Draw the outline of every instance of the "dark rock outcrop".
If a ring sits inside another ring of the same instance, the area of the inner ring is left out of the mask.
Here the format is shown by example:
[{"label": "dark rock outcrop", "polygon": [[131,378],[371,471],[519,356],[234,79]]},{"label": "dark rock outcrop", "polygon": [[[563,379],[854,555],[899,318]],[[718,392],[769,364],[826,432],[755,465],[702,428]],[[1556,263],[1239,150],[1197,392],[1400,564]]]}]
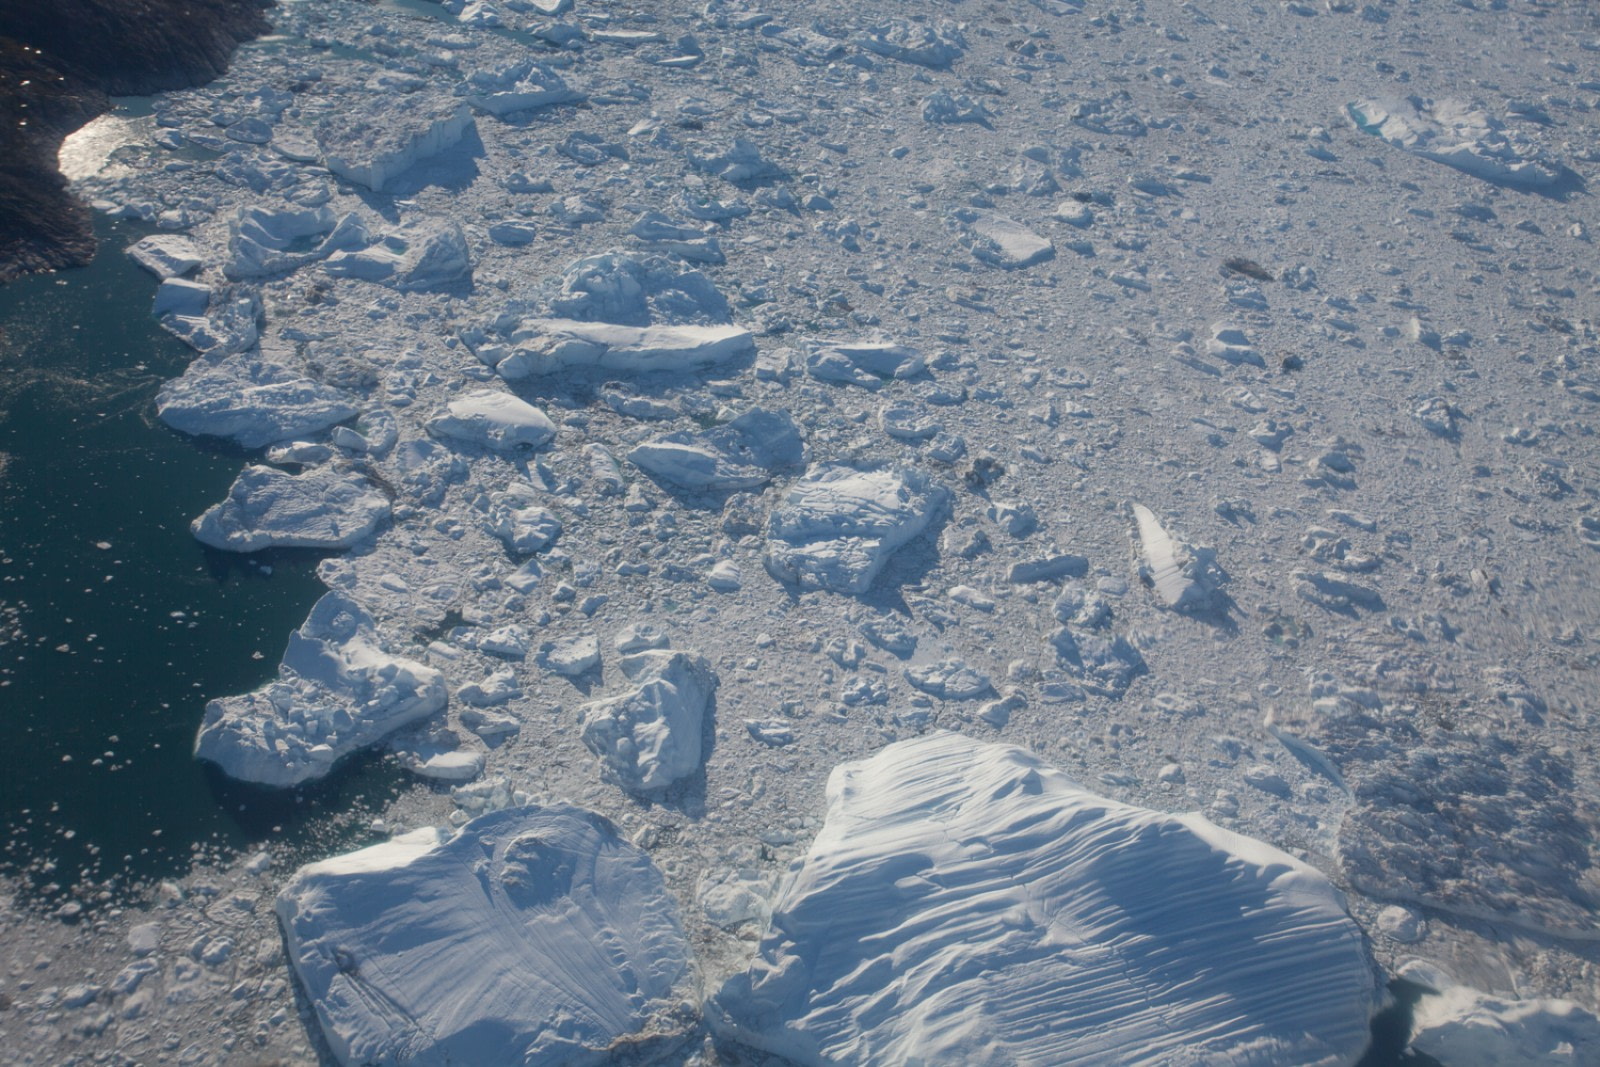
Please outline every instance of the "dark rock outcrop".
[{"label": "dark rock outcrop", "polygon": [[27,272],[86,263],[95,248],[88,208],[73,198],[56,168],[57,151],[64,136],[110,108],[110,96],[142,94],[202,83],[223,74],[236,45],[269,29],[264,13],[268,0],[0,0],[0,283]]}]

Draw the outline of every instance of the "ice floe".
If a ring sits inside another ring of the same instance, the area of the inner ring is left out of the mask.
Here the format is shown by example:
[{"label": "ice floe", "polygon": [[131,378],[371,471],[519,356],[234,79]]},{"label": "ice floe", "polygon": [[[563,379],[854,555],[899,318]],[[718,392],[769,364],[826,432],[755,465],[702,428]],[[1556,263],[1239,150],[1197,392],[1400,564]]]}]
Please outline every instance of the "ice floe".
[{"label": "ice floe", "polygon": [[191,524],[194,537],[212,547],[241,553],[280,547],[327,549],[349,548],[370,536],[390,514],[390,501],[359,473],[320,466],[296,476],[263,464],[246,467],[234,482],[225,501],[209,509]]}]

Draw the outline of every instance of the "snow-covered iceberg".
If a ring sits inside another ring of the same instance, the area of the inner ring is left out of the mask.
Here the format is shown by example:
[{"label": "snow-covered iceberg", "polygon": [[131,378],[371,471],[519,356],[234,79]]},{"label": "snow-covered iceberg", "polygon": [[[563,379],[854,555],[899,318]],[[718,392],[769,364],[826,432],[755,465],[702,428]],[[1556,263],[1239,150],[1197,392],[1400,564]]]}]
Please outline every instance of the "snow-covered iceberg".
[{"label": "snow-covered iceberg", "polygon": [[804,448],[797,426],[787,412],[753,408],[727,423],[703,432],[677,432],[642,443],[629,452],[629,461],[662,481],[692,489],[723,490],[756,488],[770,482],[776,469],[797,465],[802,461]]},{"label": "snow-covered iceberg", "polygon": [[448,697],[442,674],[433,668],[388,654],[379,644],[373,617],[344,593],[329,592],[318,601],[299,630],[290,635],[277,680],[251,693],[209,701],[196,741],[195,756],[218,764],[231,778],[286,788],[327,774],[335,761],[443,708]]},{"label": "snow-covered iceberg", "polygon": [[659,871],[604,818],[575,807],[510,808],[477,817],[448,839],[433,829],[416,830],[393,841],[302,867],[279,894],[276,906],[288,954],[335,1057],[344,1065],[546,1064],[601,1065],[660,1055],[685,1039],[699,1020],[693,1004],[695,972],[690,950]]},{"label": "snow-covered iceberg", "polygon": [[436,437],[503,451],[513,450],[519,447],[539,448],[555,436],[555,426],[544,412],[513,394],[497,390],[478,390],[449,401],[446,410],[428,421],[428,431]]},{"label": "snow-covered iceberg", "polygon": [[829,778],[827,820],[805,859],[779,887],[769,930],[749,971],[726,982],[716,999],[721,1020],[739,1039],[802,1064],[1104,1064],[1353,1065],[1366,1047],[1379,990],[1360,933],[1325,876],[1274,848],[1218,828],[1197,815],[1167,815],[1094,796],[1024,749],[937,732],[890,746],[868,760],[838,766]]}]

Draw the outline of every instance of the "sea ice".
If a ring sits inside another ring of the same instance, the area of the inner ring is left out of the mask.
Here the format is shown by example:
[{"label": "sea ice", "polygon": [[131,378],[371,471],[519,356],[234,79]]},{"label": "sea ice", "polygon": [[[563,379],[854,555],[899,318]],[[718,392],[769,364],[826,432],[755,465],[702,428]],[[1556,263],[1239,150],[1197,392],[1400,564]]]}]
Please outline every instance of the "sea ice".
[{"label": "sea ice", "polygon": [[302,867],[276,898],[288,956],[340,1064],[602,1064],[628,1054],[658,1055],[685,1039],[696,1023],[693,958],[662,878],[646,856],[623,840],[608,820],[573,806],[507,808],[479,816],[447,840],[437,829],[416,830],[383,844]]},{"label": "sea ice", "polygon": [[320,466],[295,476],[265,465],[250,465],[238,475],[225,501],[212,507],[190,525],[197,540],[216,548],[240,553],[280,547],[323,549],[347,549],[371,535],[390,514],[390,501],[361,474]]},{"label": "sea ice", "polygon": [[448,696],[441,672],[416,662],[391,656],[380,647],[372,615],[345,594],[331,591],[318,601],[299,630],[290,635],[277,680],[251,693],[209,701],[196,742],[195,756],[217,763],[231,778],[285,788],[326,774],[337,760],[443,708]]},{"label": "sea ice", "polygon": [[788,490],[769,518],[766,559],[769,571],[778,579],[804,588],[858,594],[867,590],[894,551],[922,533],[936,518],[948,499],[948,491],[917,471],[884,469],[861,470],[842,463],[815,464]]},{"label": "sea ice", "polygon": [[363,247],[334,252],[323,262],[323,270],[336,277],[350,277],[391,286],[402,291],[430,291],[451,289],[471,282],[472,262],[460,227],[453,223],[428,221],[409,224],[381,235],[374,243]]},{"label": "sea ice", "polygon": [[807,372],[821,380],[852,384],[871,389],[878,388],[890,380],[913,378],[925,371],[925,363],[919,353],[910,347],[886,341],[852,342],[835,342],[823,340],[805,340]]},{"label": "sea ice", "polygon": [[1008,269],[1022,269],[1053,259],[1055,252],[1051,241],[1033,232],[1014,219],[994,212],[963,208],[953,213],[951,223],[961,243],[977,259],[992,266]]},{"label": "sea ice", "polygon": [[203,258],[194,242],[190,238],[173,235],[153,235],[142,239],[128,248],[128,253],[138,264],[164,280],[185,275],[202,264]]},{"label": "sea ice", "polygon": [[739,1039],[802,1064],[950,1063],[1075,1063],[1353,1064],[1365,1049],[1379,993],[1362,937],[1332,885],[1318,871],[1263,843],[1219,829],[1197,815],[1167,815],[1094,796],[1025,750],[941,732],[891,745],[870,759],[836,767],[828,780],[826,821],[804,860],[777,889],[770,929],[750,970],[727,981],[712,1004]]}]

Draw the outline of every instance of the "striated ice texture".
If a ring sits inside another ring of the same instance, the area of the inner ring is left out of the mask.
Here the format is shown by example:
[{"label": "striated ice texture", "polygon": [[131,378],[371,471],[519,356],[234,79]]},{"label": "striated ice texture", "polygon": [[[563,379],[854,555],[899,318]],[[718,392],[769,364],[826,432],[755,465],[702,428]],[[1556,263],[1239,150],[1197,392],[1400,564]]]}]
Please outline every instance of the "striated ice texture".
[{"label": "striated ice texture", "polygon": [[725,1021],[741,1039],[802,1064],[1086,1064],[1330,1065],[1355,1063],[1366,1045],[1378,993],[1360,933],[1325,876],[1272,847],[1218,828],[1197,815],[1172,816],[1096,797],[1021,748],[939,732],[889,746],[870,759],[837,767],[829,778],[827,822],[774,901],[771,926],[749,971],[726,982],[717,999]]}]

